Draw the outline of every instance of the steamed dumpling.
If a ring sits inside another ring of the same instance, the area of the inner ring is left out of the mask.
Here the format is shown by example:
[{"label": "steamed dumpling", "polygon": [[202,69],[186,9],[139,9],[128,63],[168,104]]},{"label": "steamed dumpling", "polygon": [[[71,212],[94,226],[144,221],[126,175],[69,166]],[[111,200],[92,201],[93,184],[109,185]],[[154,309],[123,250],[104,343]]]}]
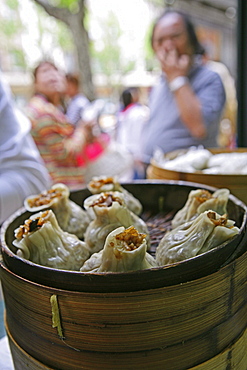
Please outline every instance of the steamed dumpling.
[{"label": "steamed dumpling", "polygon": [[76,235],[78,238],[83,239],[86,229],[89,224],[90,220],[86,211],[84,210],[78,205],[69,199],[70,194],[69,189],[66,185],[58,183],[54,185],[48,190],[41,193],[37,195],[31,196],[25,199],[24,205],[27,210],[31,212],[38,212],[45,209],[51,209],[55,213],[58,223],[63,230]]},{"label": "steamed dumpling", "polygon": [[211,210],[216,212],[221,215],[226,214],[227,212],[227,205],[230,192],[229,190],[224,188],[225,189],[219,189],[212,194],[209,191],[202,189],[193,190],[189,193],[188,198],[183,208],[177,212],[173,219],[171,223],[173,229],[180,225],[190,220],[191,218],[200,214],[207,210]]},{"label": "steamed dumpling", "polygon": [[246,152],[240,153],[242,152],[231,152],[229,153],[222,153],[214,154],[210,159],[208,163],[208,167],[207,172],[208,174],[211,169],[217,170],[217,172],[215,173],[222,174],[243,174],[243,169],[246,168],[247,164],[247,154]]},{"label": "steamed dumpling", "polygon": [[138,231],[146,234],[149,246],[150,239],[147,226],[144,221],[127,208],[124,199],[124,195],[121,193],[116,191],[114,192],[106,192],[91,196],[87,200],[87,207],[93,211],[95,215],[94,219],[92,220],[87,229],[85,235],[85,241],[90,249],[91,253],[99,252],[103,247],[108,234],[115,229],[120,226],[128,227],[133,225]]},{"label": "steamed dumpling", "polygon": [[199,170],[202,170],[207,167],[207,163],[212,156],[212,153],[208,150],[201,147],[193,147],[192,145],[186,153],[181,154],[177,155],[174,159],[168,159],[163,155],[159,161],[159,165],[163,168],[169,170],[185,172],[189,172],[193,173]]},{"label": "steamed dumpling", "polygon": [[82,265],[89,256],[90,254],[85,243],[76,236],[62,230],[59,226],[52,210],[47,210],[31,216],[30,219],[26,220],[24,225],[21,226],[15,230],[15,239],[12,244],[17,248],[17,255],[38,264],[49,267],[67,270],[79,270]]},{"label": "steamed dumpling", "polygon": [[183,224],[165,234],[156,250],[156,260],[159,265],[163,265],[170,264],[188,259],[205,252],[221,244],[239,233],[239,227],[234,226],[235,222],[231,220],[228,220],[226,216],[222,216],[212,211],[206,211],[193,220]]},{"label": "steamed dumpling", "polygon": [[116,191],[120,192],[124,194],[124,199],[127,207],[134,213],[138,215],[140,215],[142,211],[142,206],[139,200],[136,198],[129,192],[124,188],[121,186],[116,177],[111,177],[102,176],[98,177],[93,177],[91,181],[89,182],[87,186],[89,191],[93,194],[98,194],[102,192]]},{"label": "steamed dumpling", "polygon": [[144,234],[139,233],[132,225],[130,228],[119,227],[111,232],[106,239],[103,250],[97,253],[95,253],[85,262],[80,271],[87,272],[125,272],[151,268],[157,266],[157,265],[153,257],[147,253],[147,243]]},{"label": "steamed dumpling", "polygon": [[200,214],[207,210],[211,210],[221,215],[223,215],[227,214],[227,205],[229,197],[230,192],[229,189],[224,188],[216,190],[212,195],[211,198],[200,204],[197,210],[197,214]]}]

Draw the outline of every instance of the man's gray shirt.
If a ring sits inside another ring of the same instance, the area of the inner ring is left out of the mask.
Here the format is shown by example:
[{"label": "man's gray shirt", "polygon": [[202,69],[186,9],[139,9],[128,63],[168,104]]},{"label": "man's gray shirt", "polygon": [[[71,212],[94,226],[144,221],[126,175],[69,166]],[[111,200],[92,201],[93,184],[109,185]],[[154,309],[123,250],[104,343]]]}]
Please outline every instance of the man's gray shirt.
[{"label": "man's gray shirt", "polygon": [[217,140],[220,120],[226,99],[225,92],[220,76],[216,73],[203,66],[197,66],[189,75],[189,81],[195,93],[201,102],[204,121],[207,129],[207,136],[202,139],[194,138],[181,120],[175,98],[169,88],[164,76],[161,76],[159,83],[151,91],[149,104],[150,110],[150,118],[149,122],[145,127],[145,132],[143,132],[143,143],[145,156],[144,161],[148,164],[153,154],[155,149],[160,148],[165,153],[175,150],[192,146],[202,145],[206,148],[218,147]]}]

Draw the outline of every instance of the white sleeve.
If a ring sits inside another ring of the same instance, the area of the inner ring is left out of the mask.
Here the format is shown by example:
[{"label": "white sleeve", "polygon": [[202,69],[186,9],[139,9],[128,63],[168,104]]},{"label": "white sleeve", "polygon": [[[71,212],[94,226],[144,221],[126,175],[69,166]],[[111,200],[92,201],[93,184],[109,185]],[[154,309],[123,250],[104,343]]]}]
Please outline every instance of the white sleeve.
[{"label": "white sleeve", "polygon": [[15,109],[12,104],[11,100],[0,81],[0,224],[15,211],[19,208],[23,206],[24,199],[29,195],[39,193],[43,190],[51,185],[49,176],[46,168],[40,156],[37,148],[29,132],[30,126],[26,117],[20,114],[16,113]]}]

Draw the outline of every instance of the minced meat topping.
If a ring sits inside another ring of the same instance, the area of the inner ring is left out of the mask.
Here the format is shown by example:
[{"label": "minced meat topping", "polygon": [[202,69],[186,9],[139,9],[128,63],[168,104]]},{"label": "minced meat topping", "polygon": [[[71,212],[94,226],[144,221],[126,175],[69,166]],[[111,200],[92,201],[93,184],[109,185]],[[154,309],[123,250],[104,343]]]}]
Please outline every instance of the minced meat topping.
[{"label": "minced meat topping", "polygon": [[116,235],[116,239],[119,241],[125,242],[124,243],[125,250],[129,251],[137,249],[142,244],[144,239],[147,236],[144,234],[140,233],[132,226],[131,226],[124,231]]},{"label": "minced meat topping", "polygon": [[208,212],[207,215],[211,221],[216,225],[214,226],[225,226],[227,223],[227,219],[226,215],[222,215],[220,218],[216,219],[216,213],[214,212]]},{"label": "minced meat topping", "polygon": [[203,203],[208,200],[212,198],[212,194],[208,191],[206,190],[202,190],[199,196],[198,196],[195,198],[199,201],[197,202]]},{"label": "minced meat topping", "polygon": [[92,188],[98,189],[105,185],[106,184],[113,184],[114,181],[112,177],[106,177],[108,178],[104,178],[96,180],[92,180],[89,184]]},{"label": "minced meat topping", "polygon": [[25,224],[20,226],[15,232],[15,237],[19,240],[23,238],[26,235],[31,232],[33,232],[42,227],[42,226],[45,222],[45,219],[49,211],[44,211],[41,216],[34,219],[29,219],[25,221]]},{"label": "minced meat topping", "polygon": [[49,205],[49,204],[54,198],[58,198],[62,197],[62,193],[60,190],[56,189],[50,189],[41,193],[35,197],[31,198],[27,200],[29,206],[32,207],[37,207],[45,205]]},{"label": "minced meat topping", "polygon": [[106,207],[111,207],[113,202],[117,202],[121,205],[123,205],[123,204],[122,200],[118,197],[114,195],[115,194],[108,192],[110,193],[104,193],[102,194],[95,200],[91,206],[91,207],[95,206]]}]

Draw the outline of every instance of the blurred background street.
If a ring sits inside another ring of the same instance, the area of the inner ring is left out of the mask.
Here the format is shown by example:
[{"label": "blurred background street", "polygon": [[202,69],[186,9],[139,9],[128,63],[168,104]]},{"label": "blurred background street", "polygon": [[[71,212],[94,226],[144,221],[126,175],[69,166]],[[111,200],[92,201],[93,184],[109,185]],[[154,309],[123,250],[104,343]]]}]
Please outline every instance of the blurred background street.
[{"label": "blurred background street", "polygon": [[[150,46],[150,31],[154,21],[164,9],[170,7],[181,10],[190,15],[197,29],[198,36],[207,51],[207,56],[210,60],[223,63],[235,83],[237,75],[237,49],[236,34],[237,12],[237,0],[217,0],[213,1],[191,0],[129,0],[123,1],[105,0],[101,2],[94,0],[88,0],[82,1],[86,14],[83,20],[85,27],[85,37],[89,37],[88,42],[77,41],[69,19],[70,15],[76,16],[78,9],[78,0],[62,1],[56,1],[57,7],[53,6],[53,1],[20,0],[10,1],[0,0],[0,17],[2,26],[0,30],[0,67],[3,74],[10,86],[18,106],[22,108],[30,98],[32,91],[32,70],[39,60],[46,58],[51,58],[66,72],[74,72],[78,70],[83,84],[82,89],[89,100],[102,99],[106,102],[101,121],[102,126],[106,131],[116,124],[114,117],[119,109],[119,99],[122,89],[129,86],[138,86],[141,90],[141,102],[147,104],[150,90],[156,82],[160,72],[159,67]],[[236,128],[236,105],[222,123],[221,131],[222,135],[220,145],[225,146],[229,145],[228,138]],[[60,15],[59,6],[64,6],[66,11],[65,17]]]}]

